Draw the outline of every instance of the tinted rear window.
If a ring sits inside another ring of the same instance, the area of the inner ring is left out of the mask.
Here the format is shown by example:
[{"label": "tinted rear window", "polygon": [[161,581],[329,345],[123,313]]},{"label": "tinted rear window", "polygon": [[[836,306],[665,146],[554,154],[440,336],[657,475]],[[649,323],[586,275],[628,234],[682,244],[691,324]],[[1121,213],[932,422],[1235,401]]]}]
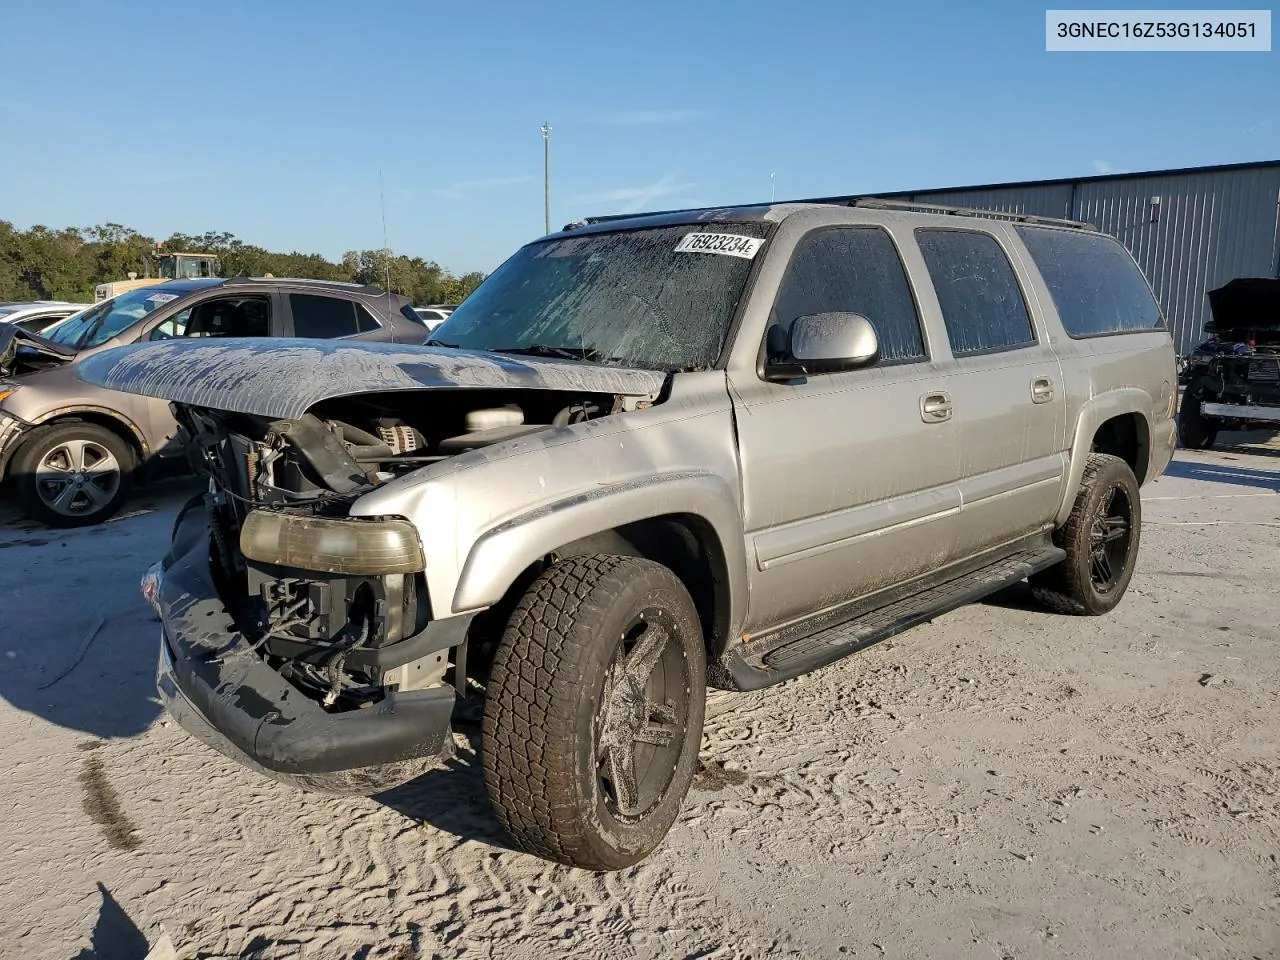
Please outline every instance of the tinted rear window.
[{"label": "tinted rear window", "polygon": [[303,294],[290,294],[290,303],[293,315],[294,336],[305,338],[335,338],[353,335],[358,332],[356,306],[352,301],[338,298]]},{"label": "tinted rear window", "polygon": [[371,332],[379,329],[380,325],[367,308],[360,304],[356,304],[357,325],[360,332]]},{"label": "tinted rear window", "polygon": [[1035,343],[1035,337],[1022,293],[1009,261],[997,241],[989,234],[952,230],[922,230],[917,230],[917,239],[937,295],[953,352],[957,356],[1017,348]]},{"label": "tinted rear window", "polygon": [[1016,230],[1027,247],[1048,288],[1062,323],[1069,336],[1079,338],[1119,333],[1163,329],[1164,324],[1159,308],[1137,264],[1118,241],[1101,234],[1019,225]]}]

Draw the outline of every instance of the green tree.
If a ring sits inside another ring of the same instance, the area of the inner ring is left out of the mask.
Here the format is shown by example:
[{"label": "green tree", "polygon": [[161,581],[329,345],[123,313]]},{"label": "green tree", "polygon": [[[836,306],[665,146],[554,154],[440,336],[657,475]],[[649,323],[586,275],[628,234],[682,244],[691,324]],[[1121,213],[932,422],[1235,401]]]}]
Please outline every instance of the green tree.
[{"label": "green tree", "polygon": [[51,298],[91,300],[96,284],[127,279],[130,272],[140,276],[154,276],[156,253],[207,252],[218,255],[223,276],[276,276],[366,283],[410,297],[415,303],[460,302],[484,277],[476,272],[457,277],[432,260],[395,254],[385,249],[347,251],[338,263],[316,253],[276,252],[244,242],[228,231],[207,231],[201,234],[173,233],[160,244],[123,224],[107,223],[89,227],[55,230],[42,225],[19,231],[10,223],[0,220],[0,300]]}]

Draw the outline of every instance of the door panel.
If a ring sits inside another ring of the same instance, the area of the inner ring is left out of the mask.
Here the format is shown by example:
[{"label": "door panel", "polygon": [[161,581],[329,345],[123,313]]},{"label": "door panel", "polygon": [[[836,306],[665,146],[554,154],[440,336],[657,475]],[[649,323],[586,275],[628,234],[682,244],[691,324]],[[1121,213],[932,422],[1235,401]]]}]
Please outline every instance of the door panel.
[{"label": "door panel", "polygon": [[[1056,511],[1067,466],[1061,439],[1064,429],[1064,406],[1056,359],[1039,346],[985,357],[963,358],[957,361],[957,376],[953,379],[961,459],[961,543],[967,552],[975,552],[1042,528],[1050,522]],[[1050,379],[1055,397],[1047,402],[1034,402],[1033,380]]]},{"label": "door panel", "polygon": [[944,381],[924,364],[842,374],[797,385],[762,383],[736,385],[748,556],[756,560],[750,618],[756,630],[829,607],[919,574],[954,552],[954,524],[960,510],[958,432],[954,422],[925,423],[920,414],[920,397]]},{"label": "door panel", "polygon": [[960,506],[958,429],[952,417],[925,413],[925,400],[951,393],[947,377],[929,361],[916,305],[890,234],[877,227],[817,228],[800,238],[784,275],[765,331],[764,361],[787,358],[789,328],[797,316],[846,311],[865,316],[876,330],[883,362],[863,369],[777,382],[766,381],[755,371],[730,373],[742,470],[747,551],[754,564],[748,628],[757,631],[823,610],[916,575],[952,555]]},{"label": "door panel", "polygon": [[1034,325],[1019,278],[997,236],[1002,227],[993,227],[993,233],[955,229],[921,228],[914,233],[944,322],[954,359],[948,364],[960,455],[961,516],[958,526],[960,550],[968,555],[1047,527],[1055,513],[1065,475],[1065,407],[1060,366],[1047,344],[1043,324]]}]

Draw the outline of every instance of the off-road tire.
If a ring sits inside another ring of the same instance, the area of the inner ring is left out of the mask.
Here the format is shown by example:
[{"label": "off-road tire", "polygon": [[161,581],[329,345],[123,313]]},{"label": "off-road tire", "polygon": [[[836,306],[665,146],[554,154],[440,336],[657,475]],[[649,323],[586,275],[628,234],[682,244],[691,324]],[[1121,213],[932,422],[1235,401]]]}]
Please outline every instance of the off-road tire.
[{"label": "off-road tire", "polygon": [[[1053,534],[1054,543],[1066,551],[1066,558],[1058,564],[1032,577],[1030,581],[1034,596],[1044,606],[1061,614],[1094,616],[1107,613],[1117,605],[1127,589],[1135,567],[1140,543],[1141,509],[1139,486],[1129,464],[1113,455],[1091,453],[1088,458],[1074,505],[1065,525]],[[1109,494],[1113,489],[1127,498],[1130,512],[1129,535],[1125,557],[1113,585],[1105,591],[1099,589],[1091,575],[1093,554],[1093,533]]]},{"label": "off-road tire", "polygon": [[1212,448],[1216,440],[1219,429],[1213,421],[1203,416],[1201,409],[1201,400],[1188,390],[1184,394],[1181,402],[1177,420],[1177,426],[1179,442],[1183,448],[1201,450]]},{"label": "off-road tire", "polygon": [[[111,430],[93,423],[69,422],[36,428],[22,442],[10,463],[9,474],[22,507],[29,516],[51,527],[68,528],[96,525],[116,514],[132,493],[136,460],[134,450]],[[119,483],[109,500],[100,507],[73,515],[62,513],[45,503],[37,487],[37,468],[50,452],[69,441],[86,441],[108,451],[115,459],[119,467]]]},{"label": "off-road tire", "polygon": [[[563,864],[598,871],[622,869],[643,859],[661,843],[677,816],[696,769],[705,711],[706,655],[697,612],[687,590],[671,570],[647,559],[609,555],[571,557],[547,570],[531,584],[512,615],[495,656],[485,701],[482,747],[485,787],[497,817],[516,846],[527,852]],[[683,735],[671,737],[679,756],[661,770],[671,769],[670,779],[647,810],[633,818],[620,818],[612,813],[598,778],[597,714],[605,693],[605,681],[623,646],[623,633],[643,611],[660,611],[669,627],[664,650],[675,649],[685,682]]]}]

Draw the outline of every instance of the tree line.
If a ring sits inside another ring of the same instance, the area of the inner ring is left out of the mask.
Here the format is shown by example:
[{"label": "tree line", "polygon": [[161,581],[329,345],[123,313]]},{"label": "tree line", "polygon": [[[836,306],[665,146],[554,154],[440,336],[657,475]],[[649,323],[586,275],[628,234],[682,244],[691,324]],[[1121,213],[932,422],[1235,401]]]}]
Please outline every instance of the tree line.
[{"label": "tree line", "polygon": [[[23,231],[0,219],[0,302],[45,299],[91,302],[96,284],[127,279],[129,272],[147,276],[147,260],[156,253],[155,240],[114,222],[86,228],[55,229],[39,225]],[[316,253],[277,253],[245,242],[226,232],[207,232],[201,235],[174,234],[163,241],[162,252],[206,252],[219,255],[222,276],[247,275],[304,278],[373,284],[410,297],[415,304],[461,302],[485,277],[478,272],[455,275],[434,262],[380,250],[349,250],[337,264]],[[156,276],[153,261],[148,275]]]}]

